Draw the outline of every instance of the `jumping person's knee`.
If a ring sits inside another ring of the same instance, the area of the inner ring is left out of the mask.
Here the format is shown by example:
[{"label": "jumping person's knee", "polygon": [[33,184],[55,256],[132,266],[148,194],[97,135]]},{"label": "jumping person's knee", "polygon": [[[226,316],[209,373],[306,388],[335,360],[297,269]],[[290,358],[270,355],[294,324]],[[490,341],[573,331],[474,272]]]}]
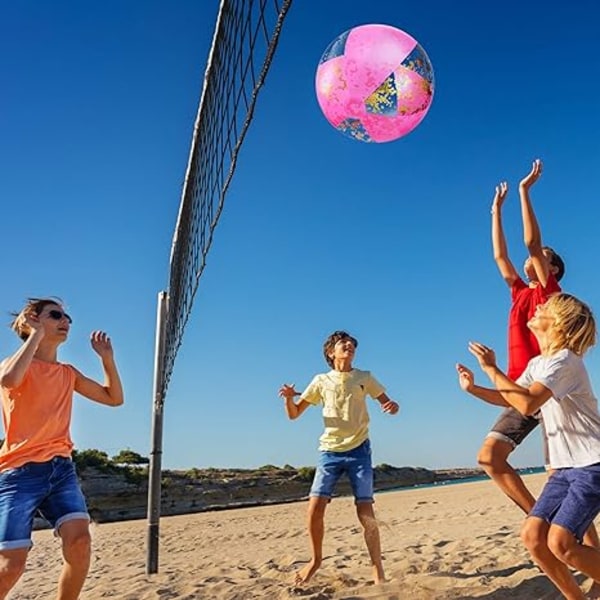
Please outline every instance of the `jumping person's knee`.
[{"label": "jumping person's knee", "polygon": [[87,521],[78,520],[66,522],[59,528],[59,533],[62,540],[64,556],[71,562],[78,562],[83,563],[88,561],[91,554],[91,537]]},{"label": "jumping person's knee", "polygon": [[545,544],[545,540],[543,540],[538,529],[531,526],[532,525],[530,520],[526,519],[521,529],[520,534],[521,539],[525,547],[531,552],[533,552],[543,544]]},{"label": "jumping person's knee", "polygon": [[372,528],[377,525],[377,523],[372,502],[356,502],[356,510],[357,516],[363,528]]},{"label": "jumping person's knee", "polygon": [[513,450],[513,445],[508,442],[494,438],[486,438],[479,451],[477,457],[478,464],[483,468],[487,470],[489,469],[493,470],[503,465],[507,464],[508,457]]},{"label": "jumping person's knee", "polygon": [[81,532],[77,534],[64,541],[64,547],[75,553],[82,554],[89,553],[91,549],[91,537],[89,532]]},{"label": "jumping person's knee", "polygon": [[309,518],[316,516],[323,516],[325,512],[327,506],[330,501],[330,497],[320,496],[311,496],[309,500],[308,510],[308,514]]},{"label": "jumping person's knee", "polygon": [[547,522],[538,517],[527,517],[523,523],[520,534],[521,539],[524,545],[534,557],[539,555],[540,552],[547,551],[548,545],[548,536],[549,526]]},{"label": "jumping person's knee", "polygon": [[572,562],[573,551],[577,545],[577,541],[571,533],[562,528],[550,527],[548,535],[548,547],[554,556],[563,563],[570,565]]}]

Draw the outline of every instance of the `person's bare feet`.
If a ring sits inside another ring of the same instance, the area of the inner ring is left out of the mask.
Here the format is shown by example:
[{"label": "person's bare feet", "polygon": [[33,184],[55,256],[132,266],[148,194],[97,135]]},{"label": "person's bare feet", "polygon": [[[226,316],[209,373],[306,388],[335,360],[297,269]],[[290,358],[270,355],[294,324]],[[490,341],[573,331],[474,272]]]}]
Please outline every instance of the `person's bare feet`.
[{"label": "person's bare feet", "polygon": [[312,559],[307,565],[295,573],[294,576],[293,583],[296,585],[301,585],[308,582],[320,567],[321,561],[316,559]]}]

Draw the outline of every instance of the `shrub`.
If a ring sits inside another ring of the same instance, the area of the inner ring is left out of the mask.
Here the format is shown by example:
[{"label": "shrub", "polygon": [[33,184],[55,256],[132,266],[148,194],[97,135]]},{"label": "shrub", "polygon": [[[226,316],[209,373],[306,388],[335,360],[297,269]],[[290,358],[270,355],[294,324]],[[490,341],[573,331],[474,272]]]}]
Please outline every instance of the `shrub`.
[{"label": "shrub", "polygon": [[300,480],[305,481],[311,481],[313,480],[316,469],[315,467],[300,467],[297,472],[297,476]]}]

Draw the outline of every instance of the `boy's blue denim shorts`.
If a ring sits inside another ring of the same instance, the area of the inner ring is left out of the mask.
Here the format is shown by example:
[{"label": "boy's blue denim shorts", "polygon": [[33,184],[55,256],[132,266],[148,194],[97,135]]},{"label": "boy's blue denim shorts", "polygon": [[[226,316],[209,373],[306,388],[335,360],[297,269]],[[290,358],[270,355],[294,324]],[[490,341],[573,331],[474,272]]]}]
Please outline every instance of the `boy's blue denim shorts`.
[{"label": "boy's blue denim shorts", "polygon": [[544,487],[541,494],[529,515],[540,518],[549,523],[561,526],[571,532],[577,540],[581,541],[586,531],[600,511],[600,463],[584,467],[557,469],[550,477]]},{"label": "boy's blue denim shorts", "polygon": [[85,499],[81,490],[73,462],[69,458],[55,457],[49,461],[41,463],[31,462],[19,467],[0,472],[0,550],[30,548],[32,544],[31,535],[34,518],[38,512],[58,531],[61,525],[67,521],[75,519],[89,519]]},{"label": "boy's blue denim shorts", "polygon": [[373,502],[373,472],[370,441],[366,440],[359,447],[343,452],[321,451],[309,496],[331,498],[336,484],[342,474],[347,472],[356,502]]}]

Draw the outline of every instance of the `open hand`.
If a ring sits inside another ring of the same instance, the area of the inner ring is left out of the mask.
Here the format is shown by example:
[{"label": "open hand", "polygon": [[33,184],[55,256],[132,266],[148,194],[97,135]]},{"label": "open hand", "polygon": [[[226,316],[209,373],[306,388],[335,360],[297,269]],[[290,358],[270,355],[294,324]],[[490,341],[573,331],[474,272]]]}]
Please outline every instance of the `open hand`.
[{"label": "open hand", "polygon": [[508,185],[506,181],[502,181],[495,189],[495,194],[492,206],[492,210],[501,208],[507,195],[508,189]]},{"label": "open hand", "polygon": [[392,400],[387,400],[387,401],[381,404],[381,408],[384,413],[387,413],[393,415],[397,414],[399,410],[399,404],[396,402]]},{"label": "open hand", "polygon": [[32,309],[31,309],[21,314],[18,319],[18,323],[21,328],[29,328],[29,335],[35,335],[36,333],[43,336],[45,333],[44,321],[48,322],[48,317],[42,318]]},{"label": "open hand", "polygon": [[462,390],[466,392],[470,392],[473,388],[474,384],[474,375],[472,371],[465,366],[459,363],[456,367],[459,377],[459,384]]},{"label": "open hand", "polygon": [[496,361],[495,352],[490,348],[478,342],[469,342],[468,348],[471,353],[476,357],[479,363],[482,368],[491,367],[496,367]]},{"label": "open hand", "polygon": [[528,189],[538,180],[541,175],[542,171],[542,163],[540,159],[535,159],[537,160],[533,161],[532,168],[530,172],[526,177],[521,180],[520,185],[521,188]]},{"label": "open hand", "polygon": [[284,384],[280,389],[278,395],[283,398],[287,400],[292,399],[297,396],[301,393],[295,390],[294,384]]},{"label": "open hand", "polygon": [[112,356],[113,351],[111,341],[109,336],[105,332],[101,331],[93,331],[90,337],[90,342],[93,349],[101,358],[107,358]]}]

